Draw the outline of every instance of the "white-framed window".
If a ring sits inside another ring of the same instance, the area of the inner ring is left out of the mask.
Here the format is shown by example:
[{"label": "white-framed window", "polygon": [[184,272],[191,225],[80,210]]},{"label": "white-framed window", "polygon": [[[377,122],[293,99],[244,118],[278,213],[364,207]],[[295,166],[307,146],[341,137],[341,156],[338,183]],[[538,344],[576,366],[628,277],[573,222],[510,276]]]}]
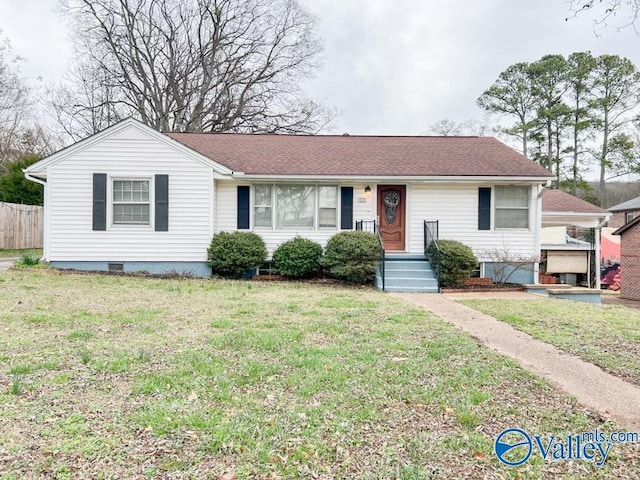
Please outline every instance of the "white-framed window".
[{"label": "white-framed window", "polygon": [[119,179],[112,179],[112,223],[115,225],[150,225],[150,179]]},{"label": "white-framed window", "polygon": [[520,228],[522,229],[529,228],[529,216],[530,188],[526,186],[495,186],[495,229],[510,228]]},{"label": "white-framed window", "polygon": [[318,196],[319,201],[318,218],[318,228],[335,228],[337,225],[337,211],[338,203],[337,198],[338,194],[338,190],[337,186],[320,186]]},{"label": "white-framed window", "polygon": [[256,185],[254,191],[255,191],[254,204],[254,227],[272,227],[272,200],[273,202],[272,193],[272,185]]},{"label": "white-framed window", "polygon": [[628,212],[625,214],[625,218],[626,222],[627,223],[631,222],[634,218],[634,213],[632,212]]},{"label": "white-framed window", "polygon": [[278,230],[288,230],[336,228],[337,224],[338,194],[338,187],[334,185],[285,184],[258,184],[254,186],[253,224],[255,228],[270,228]]}]

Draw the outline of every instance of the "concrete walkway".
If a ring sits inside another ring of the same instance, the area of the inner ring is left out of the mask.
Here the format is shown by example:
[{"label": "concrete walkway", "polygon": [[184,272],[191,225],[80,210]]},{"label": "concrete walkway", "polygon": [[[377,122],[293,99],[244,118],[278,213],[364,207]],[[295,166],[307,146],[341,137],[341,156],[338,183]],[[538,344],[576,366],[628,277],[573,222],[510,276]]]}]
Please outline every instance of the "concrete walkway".
[{"label": "concrete walkway", "polygon": [[640,431],[640,388],[603,371],[602,369],[575,356],[561,351],[553,346],[532,337],[495,318],[454,302],[438,294],[393,293],[393,295],[424,308],[468,333],[479,341],[498,353],[514,359],[527,369],[545,378],[552,384],[569,394],[575,396],[581,404],[617,421],[620,426],[631,431]]},{"label": "concrete walkway", "polygon": [[14,262],[18,260],[18,258],[0,258],[0,270],[6,270],[13,266]]}]

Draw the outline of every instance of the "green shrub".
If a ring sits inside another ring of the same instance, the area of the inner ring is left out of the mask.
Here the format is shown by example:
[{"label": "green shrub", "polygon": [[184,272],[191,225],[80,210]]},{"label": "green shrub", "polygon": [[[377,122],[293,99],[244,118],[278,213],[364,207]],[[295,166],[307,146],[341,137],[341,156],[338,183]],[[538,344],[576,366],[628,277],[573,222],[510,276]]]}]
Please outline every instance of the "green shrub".
[{"label": "green shrub", "polygon": [[323,264],[327,267],[329,276],[352,283],[369,283],[375,278],[376,267],[381,255],[381,251],[377,236],[369,232],[357,231],[340,232],[330,238],[326,246]]},{"label": "green shrub", "polygon": [[311,240],[300,237],[296,237],[280,245],[275,251],[273,255],[273,259],[275,266],[281,274],[291,278],[307,278],[313,276],[318,273],[321,265],[322,249],[321,245]]},{"label": "green shrub", "polygon": [[213,273],[224,277],[237,278],[243,273],[250,269],[258,266],[264,262],[267,255],[267,251],[264,242],[260,236],[251,232],[244,232],[236,231],[234,232],[222,232],[213,236],[208,252],[208,261],[212,268]]},{"label": "green shrub", "polygon": [[[440,281],[441,287],[457,287],[463,284],[465,280],[477,266],[478,261],[471,248],[455,240],[439,240],[437,242],[441,252],[441,272]],[[437,253],[433,242],[427,249],[425,253],[430,262],[435,266]]]},{"label": "green shrub", "polygon": [[15,266],[20,268],[29,267],[33,267],[39,265],[39,256],[33,255],[29,253],[22,253],[17,261],[16,260]]}]

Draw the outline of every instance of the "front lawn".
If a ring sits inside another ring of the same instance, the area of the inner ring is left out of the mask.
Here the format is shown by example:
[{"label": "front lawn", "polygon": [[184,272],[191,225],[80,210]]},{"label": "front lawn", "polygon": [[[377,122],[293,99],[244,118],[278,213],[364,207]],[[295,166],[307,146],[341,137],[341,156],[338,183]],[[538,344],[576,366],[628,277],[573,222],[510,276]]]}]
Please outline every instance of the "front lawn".
[{"label": "front lawn", "polygon": [[602,469],[589,462],[546,462],[536,455],[518,469],[501,465],[493,453],[494,437],[505,428],[518,427],[533,433],[564,435],[599,429],[610,432],[619,428],[612,422],[605,422],[511,361],[497,355],[434,316],[387,295],[367,289],[312,286],[304,284],[189,280],[161,280],[95,275],[64,275],[48,272],[7,271],[0,276],[0,478],[212,478],[356,478],[373,479],[480,478],[631,477],[639,471],[637,448],[615,445]]},{"label": "front lawn", "polygon": [[630,382],[640,385],[640,311],[620,306],[602,306],[566,300],[542,298],[526,301],[507,299],[497,299],[483,300],[477,299],[461,301],[465,305],[497,318],[539,339],[552,344],[562,350],[577,355]]},{"label": "front lawn", "polygon": [[19,258],[23,255],[27,255],[39,258],[42,256],[43,249],[0,249],[0,258]]}]

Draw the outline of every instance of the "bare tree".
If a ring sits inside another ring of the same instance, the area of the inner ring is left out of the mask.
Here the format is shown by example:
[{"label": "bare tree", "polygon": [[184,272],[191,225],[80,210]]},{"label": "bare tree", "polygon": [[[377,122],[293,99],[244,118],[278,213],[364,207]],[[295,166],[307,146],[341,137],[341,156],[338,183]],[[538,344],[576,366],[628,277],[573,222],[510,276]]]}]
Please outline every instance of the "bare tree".
[{"label": "bare tree", "polygon": [[32,102],[29,90],[20,75],[19,63],[22,59],[18,56],[13,55],[9,40],[0,38],[0,171],[4,170],[6,163],[16,159],[19,155],[19,144],[20,130],[23,125],[30,106]]},{"label": "bare tree", "polygon": [[640,0],[566,0],[571,15],[565,19],[574,18],[587,11],[594,11],[598,13],[593,23],[597,33],[613,24],[617,30],[632,27],[637,34],[640,34],[637,23],[640,18]]},{"label": "bare tree", "polygon": [[482,258],[486,258],[491,263],[494,281],[501,284],[506,284],[517,271],[533,271],[535,264],[539,262],[539,257],[532,255],[520,254],[512,252],[507,245],[502,245],[504,246],[483,250],[478,253]]},{"label": "bare tree", "polygon": [[299,81],[312,75],[317,68],[321,46],[315,34],[315,19],[294,0],[60,0],[61,10],[73,23],[76,60],[68,74],[69,85],[51,92],[56,115],[68,133],[89,134],[127,116],[134,116],[158,130],[186,131],[317,132],[331,119],[332,113],[305,97],[299,87]]},{"label": "bare tree", "polygon": [[464,122],[460,122],[446,118],[445,118],[429,125],[427,132],[428,135],[449,136],[484,136],[491,135],[496,133],[496,127],[490,125],[486,119],[481,120],[475,119],[470,119]]},{"label": "bare tree", "polygon": [[463,124],[447,118],[445,118],[440,120],[429,125],[428,133],[432,135],[445,136],[458,136],[462,134],[463,128]]}]

